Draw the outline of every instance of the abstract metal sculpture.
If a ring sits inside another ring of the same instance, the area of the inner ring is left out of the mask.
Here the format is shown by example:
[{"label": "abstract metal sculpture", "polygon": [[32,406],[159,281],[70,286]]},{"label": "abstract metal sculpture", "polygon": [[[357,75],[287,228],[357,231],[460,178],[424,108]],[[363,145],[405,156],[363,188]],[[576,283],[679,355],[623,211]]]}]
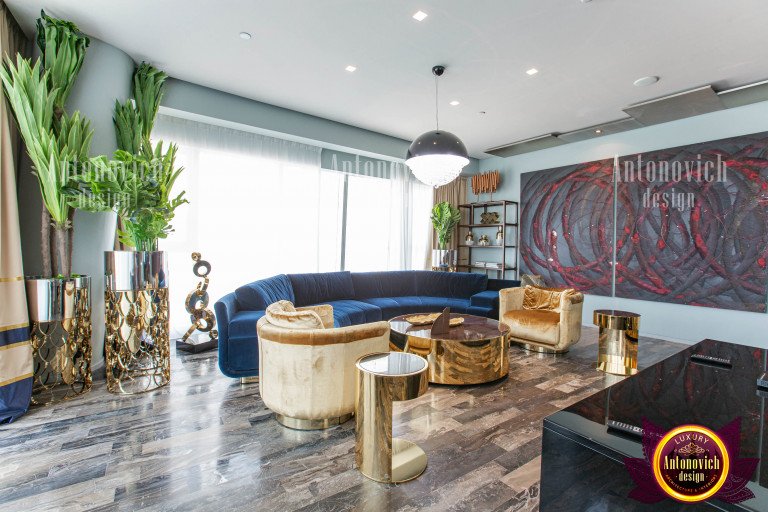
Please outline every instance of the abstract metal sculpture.
[{"label": "abstract metal sculpture", "polygon": [[[208,261],[202,260],[200,252],[193,252],[191,256],[194,262],[193,271],[196,276],[203,279],[192,292],[188,294],[185,303],[186,310],[189,314],[192,324],[184,335],[176,342],[177,350],[196,353],[216,348],[218,343],[218,331],[214,329],[216,325],[216,320],[213,312],[208,306],[210,298],[207,289],[209,282],[208,275],[212,269]],[[208,333],[208,339],[203,341],[199,335],[188,341],[195,331],[202,333]]]}]

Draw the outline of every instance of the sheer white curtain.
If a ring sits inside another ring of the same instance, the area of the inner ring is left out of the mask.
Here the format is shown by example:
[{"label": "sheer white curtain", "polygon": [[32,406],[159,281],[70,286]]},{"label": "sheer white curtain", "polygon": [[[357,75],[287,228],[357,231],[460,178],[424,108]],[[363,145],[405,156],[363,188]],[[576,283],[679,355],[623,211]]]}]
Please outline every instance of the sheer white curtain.
[{"label": "sheer white curtain", "polygon": [[153,140],[173,141],[179,146],[178,163],[186,168],[176,185],[175,191],[185,190],[190,204],[179,207],[173,223],[175,231],[159,247],[168,252],[171,276],[171,327],[174,334],[184,333],[190,324],[184,305],[185,298],[199,280],[193,275],[191,253],[197,250],[211,265],[209,293],[212,304],[220,297],[251,281],[281,273],[337,270],[340,259],[343,174],[320,172],[320,148],[261,135],[159,114],[153,134]]},{"label": "sheer white curtain", "polygon": [[429,220],[432,198],[432,189],[414,179],[404,164],[392,161],[384,171],[352,173],[348,174],[347,215],[345,245],[345,270],[362,271],[414,269],[419,270],[426,268],[430,242],[430,225]]}]

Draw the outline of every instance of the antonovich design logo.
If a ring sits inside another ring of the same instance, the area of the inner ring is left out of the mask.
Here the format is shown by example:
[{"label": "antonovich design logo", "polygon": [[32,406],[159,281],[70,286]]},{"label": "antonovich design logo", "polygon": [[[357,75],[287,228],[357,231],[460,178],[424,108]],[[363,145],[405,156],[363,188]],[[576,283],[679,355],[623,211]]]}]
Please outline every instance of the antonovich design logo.
[{"label": "antonovich design logo", "polygon": [[702,501],[713,497],[729,503],[736,503],[755,497],[746,486],[760,459],[739,459],[741,418],[738,418],[716,432],[699,425],[682,425],[667,432],[647,420],[643,420],[643,451],[646,458],[626,458],[625,464],[636,485],[629,496],[644,503],[654,503],[668,497],[687,503]]}]

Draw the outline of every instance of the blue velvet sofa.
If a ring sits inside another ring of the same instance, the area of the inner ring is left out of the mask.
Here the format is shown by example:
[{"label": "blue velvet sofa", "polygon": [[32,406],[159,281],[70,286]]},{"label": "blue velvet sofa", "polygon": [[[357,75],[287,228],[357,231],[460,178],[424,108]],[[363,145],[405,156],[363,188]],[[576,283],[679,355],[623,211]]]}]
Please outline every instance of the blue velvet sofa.
[{"label": "blue velvet sofa", "polygon": [[391,271],[358,273],[344,272],[280,275],[250,283],[221,298],[215,305],[219,336],[219,367],[225,375],[235,378],[257,376],[259,372],[256,323],[263,316],[267,306],[279,300],[289,300],[299,307],[320,304],[329,304],[333,306],[336,327],[388,320],[398,315],[425,312],[436,312],[448,307],[454,312],[498,318],[499,289],[519,286],[519,281],[493,280],[482,274],[421,271]]}]

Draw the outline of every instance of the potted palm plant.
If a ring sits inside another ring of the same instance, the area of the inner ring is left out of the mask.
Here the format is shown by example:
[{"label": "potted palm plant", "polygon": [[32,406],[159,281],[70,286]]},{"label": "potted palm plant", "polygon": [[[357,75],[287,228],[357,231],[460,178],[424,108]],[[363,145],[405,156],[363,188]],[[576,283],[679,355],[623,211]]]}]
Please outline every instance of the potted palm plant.
[{"label": "potted palm plant", "polygon": [[[49,17],[43,11],[37,23],[37,42],[42,56],[33,64],[18,53],[15,62],[8,56],[0,72],[4,89],[32,163],[42,196],[41,229],[42,275],[25,277],[35,371],[33,387],[33,403],[53,402],[87,391],[91,385],[90,358],[90,277],[72,273],[73,225],[74,209],[70,206],[65,191],[69,175],[88,159],[93,132],[87,119],[78,112],[68,115],[63,108],[82,65],[89,40],[73,23]],[[61,389],[61,383],[68,384],[67,388]]]},{"label": "potted palm plant", "polygon": [[173,196],[173,186],[183,169],[175,167],[177,148],[173,143],[166,146],[161,141],[153,146],[150,137],[161,99],[166,74],[143,62],[133,74],[133,98],[124,103],[116,102],[114,119],[119,149],[112,160],[101,157],[91,159],[89,168],[74,178],[71,193],[73,205],[92,211],[115,211],[118,216],[118,233],[120,242],[127,250],[105,252],[105,287],[107,379],[108,389],[113,392],[132,393],[147,391],[168,383],[170,378],[168,306],[168,267],[166,253],[158,250],[158,240],[167,237],[171,230],[176,208],[187,202],[183,192]]},{"label": "potted palm plant", "polygon": [[432,254],[432,267],[454,267],[457,262],[457,250],[447,248],[450,243],[455,229],[461,218],[460,210],[452,205],[448,201],[434,204],[430,218],[437,235],[438,245],[438,249],[433,249]]}]

